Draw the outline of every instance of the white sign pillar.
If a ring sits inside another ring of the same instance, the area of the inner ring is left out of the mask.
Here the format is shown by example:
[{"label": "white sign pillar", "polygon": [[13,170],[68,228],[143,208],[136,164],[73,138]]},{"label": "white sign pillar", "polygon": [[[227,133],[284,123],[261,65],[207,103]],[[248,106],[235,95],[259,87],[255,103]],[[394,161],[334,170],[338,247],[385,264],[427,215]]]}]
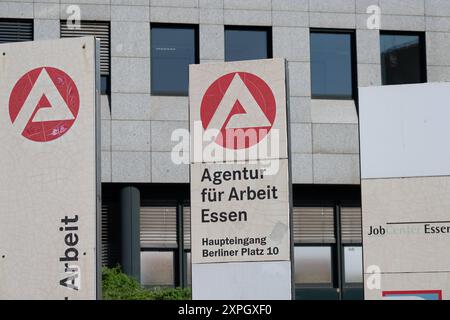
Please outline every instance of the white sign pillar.
[{"label": "white sign pillar", "polygon": [[446,146],[450,131],[450,84],[445,83],[420,84],[362,88],[360,94],[361,189],[362,195],[362,220],[365,292],[365,299],[437,300],[450,298],[450,149]]},{"label": "white sign pillar", "polygon": [[192,286],[194,299],[291,299],[292,295],[290,174],[288,156],[286,86],[285,60],[281,59],[190,65],[190,131],[192,136],[191,151],[191,225]]},{"label": "white sign pillar", "polygon": [[100,159],[98,155],[99,129],[96,103],[98,80],[96,76],[96,42],[94,37],[9,44],[0,45],[0,155],[0,299],[95,299],[98,293],[97,240],[97,215],[100,197],[99,163]]}]

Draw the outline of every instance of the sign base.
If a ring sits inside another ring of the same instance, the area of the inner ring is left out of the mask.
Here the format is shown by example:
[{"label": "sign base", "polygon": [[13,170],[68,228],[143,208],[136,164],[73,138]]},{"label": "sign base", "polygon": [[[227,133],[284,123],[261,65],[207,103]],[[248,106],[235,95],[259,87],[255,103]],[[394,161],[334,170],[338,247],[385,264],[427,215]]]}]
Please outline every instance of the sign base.
[{"label": "sign base", "polygon": [[[272,262],[247,262],[204,264],[192,264],[192,280],[196,285],[193,289],[193,300],[289,300],[292,298],[291,293],[291,265],[290,261],[274,261]],[[196,290],[196,288],[201,288],[201,290]]]}]

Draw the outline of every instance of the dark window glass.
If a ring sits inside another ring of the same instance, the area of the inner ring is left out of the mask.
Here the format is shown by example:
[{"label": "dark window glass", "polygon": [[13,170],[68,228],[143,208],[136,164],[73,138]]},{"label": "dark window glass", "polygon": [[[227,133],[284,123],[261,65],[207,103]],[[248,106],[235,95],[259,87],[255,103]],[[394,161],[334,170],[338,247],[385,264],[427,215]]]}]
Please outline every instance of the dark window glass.
[{"label": "dark window glass", "polygon": [[264,59],[271,58],[272,55],[271,50],[271,28],[253,28],[225,27],[225,61],[238,61],[243,60]]},{"label": "dark window glass", "polygon": [[353,88],[354,84],[353,73],[352,40],[354,34],[348,33],[334,33],[312,32],[310,36],[311,64],[311,80],[312,98],[343,99],[353,99]]},{"label": "dark window glass", "polygon": [[106,95],[110,93],[110,79],[109,75],[102,75],[101,78],[101,94],[102,94]]},{"label": "dark window glass", "polygon": [[197,27],[193,26],[152,26],[151,31],[151,88],[152,94],[163,95],[188,95],[188,84],[189,64],[198,63],[197,52]]},{"label": "dark window glass", "polygon": [[382,85],[408,84],[425,82],[424,62],[423,49],[422,45],[424,42],[421,34],[393,34],[389,33],[385,34],[380,34],[381,63],[382,69]]}]

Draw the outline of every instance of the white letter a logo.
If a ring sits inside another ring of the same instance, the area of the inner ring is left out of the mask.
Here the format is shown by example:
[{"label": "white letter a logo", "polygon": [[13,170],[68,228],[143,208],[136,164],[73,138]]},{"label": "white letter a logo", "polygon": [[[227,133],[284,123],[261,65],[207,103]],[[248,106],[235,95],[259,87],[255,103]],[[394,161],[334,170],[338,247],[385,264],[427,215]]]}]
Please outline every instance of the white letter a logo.
[{"label": "white letter a logo", "polygon": [[[230,118],[225,129],[229,129],[269,127],[272,125],[260,107],[239,75],[236,73],[228,88],[219,105],[208,126],[208,129],[213,129],[222,130],[224,125],[228,118]],[[244,112],[233,112],[238,101],[244,110]]]},{"label": "white letter a logo", "polygon": [[29,121],[34,122],[59,121],[64,120],[72,120],[75,118],[50,77],[45,68],[43,68],[36,81],[14,123],[15,128],[22,132]]}]

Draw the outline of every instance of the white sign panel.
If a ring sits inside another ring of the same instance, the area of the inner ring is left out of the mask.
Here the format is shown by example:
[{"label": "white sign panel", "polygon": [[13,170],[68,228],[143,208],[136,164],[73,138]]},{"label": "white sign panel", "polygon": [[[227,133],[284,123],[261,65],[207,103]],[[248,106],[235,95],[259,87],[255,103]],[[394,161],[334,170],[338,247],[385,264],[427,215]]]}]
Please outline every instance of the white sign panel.
[{"label": "white sign panel", "polygon": [[96,43],[94,37],[0,45],[0,143],[2,147],[0,165],[0,299],[95,299],[97,292],[96,216],[98,207],[97,196],[99,192],[96,147],[98,137],[96,133]]},{"label": "white sign panel", "polygon": [[360,106],[359,111],[360,119],[361,157],[361,179],[450,175],[450,148],[446,148],[444,144],[449,130],[450,109],[448,105],[450,98],[450,83],[429,83],[425,84],[402,85],[360,88]]},{"label": "white sign panel", "polygon": [[276,173],[271,174],[270,169],[266,168],[259,163],[253,164],[193,164],[191,170],[192,195],[191,199],[192,217],[191,230],[193,230],[191,238],[192,244],[192,263],[199,263],[249,261],[259,261],[290,260],[289,211],[288,161],[284,159],[278,161]]},{"label": "white sign panel", "polygon": [[450,277],[450,257],[448,250],[450,243],[450,153],[443,143],[445,137],[450,134],[450,113],[447,105],[450,98],[450,83],[360,88],[361,188],[362,196],[364,268],[366,274],[365,293],[366,299],[449,299],[450,283],[442,280]]},{"label": "white sign panel", "polygon": [[[193,298],[198,299],[230,298],[255,299],[290,299],[291,292],[290,183],[287,138],[287,119],[285,63],[283,59],[264,60],[194,65],[190,65],[190,126],[192,138],[191,149],[191,249],[193,267]],[[268,288],[272,288],[271,294],[262,294],[258,286],[263,280]],[[236,275],[239,269],[245,270],[248,275],[243,279]],[[281,277],[280,270],[288,271]],[[221,280],[216,276],[219,272]],[[214,291],[219,293],[211,295]]]}]

